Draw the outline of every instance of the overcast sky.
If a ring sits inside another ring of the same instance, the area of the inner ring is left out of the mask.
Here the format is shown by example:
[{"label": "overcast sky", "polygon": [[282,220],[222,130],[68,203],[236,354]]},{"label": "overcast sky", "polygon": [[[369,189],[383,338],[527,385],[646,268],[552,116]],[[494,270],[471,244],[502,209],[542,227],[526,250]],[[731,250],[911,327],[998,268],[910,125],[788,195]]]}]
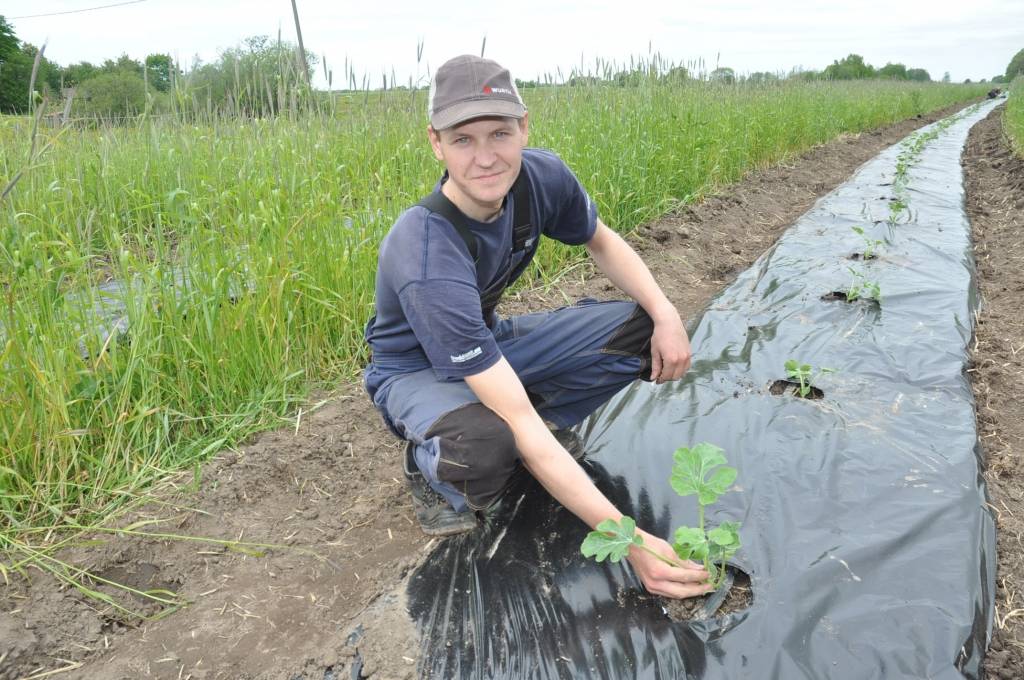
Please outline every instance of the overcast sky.
[{"label": "overcast sky", "polygon": [[[739,72],[820,69],[854,51],[877,68],[890,61],[927,69],[935,80],[948,70],[953,80],[990,78],[1003,72],[1011,57],[1024,46],[1024,0],[851,0],[839,6],[818,0],[721,0],[697,3],[680,0],[528,0],[482,3],[477,0],[450,0],[446,2],[297,0],[306,48],[327,60],[337,86],[346,84],[342,75],[346,58],[354,65],[360,81],[368,73],[372,86],[380,86],[382,71],[394,72],[401,83],[422,78],[452,55],[479,52],[486,35],[486,56],[500,61],[521,79],[567,72],[581,64],[593,71],[594,60],[628,62],[631,55],[647,56],[650,48],[674,63],[729,66]],[[63,65],[84,60],[96,63],[123,53],[140,60],[153,51],[169,53],[187,67],[195,54],[207,62],[248,36],[264,34],[296,41],[290,0],[148,0],[86,12],[34,18],[26,16],[85,9],[127,0],[1,0],[0,7],[20,39],[37,45],[47,42],[46,56]],[[322,67],[317,67],[317,85],[325,86]],[[417,64],[417,46],[422,40],[423,56]]]}]

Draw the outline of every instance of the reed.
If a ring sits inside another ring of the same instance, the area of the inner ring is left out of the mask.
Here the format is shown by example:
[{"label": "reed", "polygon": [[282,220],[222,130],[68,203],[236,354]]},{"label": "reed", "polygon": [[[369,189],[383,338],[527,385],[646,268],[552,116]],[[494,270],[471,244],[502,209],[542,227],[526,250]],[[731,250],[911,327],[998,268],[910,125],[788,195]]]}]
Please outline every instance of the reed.
[{"label": "reed", "polygon": [[1014,150],[1018,156],[1024,157],[1024,100],[1024,76],[1017,76],[1009,87],[1009,97],[1005,107],[1004,120],[1004,128]]}]

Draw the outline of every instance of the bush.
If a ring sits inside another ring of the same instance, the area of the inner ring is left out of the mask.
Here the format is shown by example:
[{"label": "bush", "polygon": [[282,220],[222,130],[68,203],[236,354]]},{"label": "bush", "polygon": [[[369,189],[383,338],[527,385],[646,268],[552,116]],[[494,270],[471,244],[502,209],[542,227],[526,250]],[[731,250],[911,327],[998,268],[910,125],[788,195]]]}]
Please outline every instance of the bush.
[{"label": "bush", "polygon": [[144,112],[146,105],[145,85],[142,78],[133,73],[122,71],[122,72],[101,74],[83,82],[76,93],[73,110],[75,116],[101,117],[106,118],[121,118]]}]

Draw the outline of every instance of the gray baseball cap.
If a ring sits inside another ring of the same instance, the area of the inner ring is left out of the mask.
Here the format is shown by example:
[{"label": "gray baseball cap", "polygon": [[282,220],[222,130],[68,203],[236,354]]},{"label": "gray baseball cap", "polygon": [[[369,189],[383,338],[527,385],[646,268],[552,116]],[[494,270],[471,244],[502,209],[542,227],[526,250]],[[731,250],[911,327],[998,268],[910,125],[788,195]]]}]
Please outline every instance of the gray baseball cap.
[{"label": "gray baseball cap", "polygon": [[522,99],[508,70],[493,61],[470,55],[462,55],[445,62],[437,71],[431,83],[428,105],[428,115],[431,124],[435,130],[447,129],[471,119],[489,116],[510,117],[520,119],[525,116],[526,108]]}]

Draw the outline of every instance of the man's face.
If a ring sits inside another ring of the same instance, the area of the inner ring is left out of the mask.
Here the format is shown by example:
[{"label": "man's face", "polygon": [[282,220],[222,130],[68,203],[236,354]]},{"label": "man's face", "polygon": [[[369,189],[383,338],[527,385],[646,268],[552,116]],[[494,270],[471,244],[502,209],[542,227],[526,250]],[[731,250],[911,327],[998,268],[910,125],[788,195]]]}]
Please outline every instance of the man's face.
[{"label": "man's face", "polygon": [[449,173],[449,196],[464,212],[477,219],[497,212],[520,171],[523,149],[526,145],[528,136],[528,121],[526,117],[522,119],[489,117],[472,120],[449,129],[438,131],[428,128],[431,144],[437,159],[444,162]]}]

